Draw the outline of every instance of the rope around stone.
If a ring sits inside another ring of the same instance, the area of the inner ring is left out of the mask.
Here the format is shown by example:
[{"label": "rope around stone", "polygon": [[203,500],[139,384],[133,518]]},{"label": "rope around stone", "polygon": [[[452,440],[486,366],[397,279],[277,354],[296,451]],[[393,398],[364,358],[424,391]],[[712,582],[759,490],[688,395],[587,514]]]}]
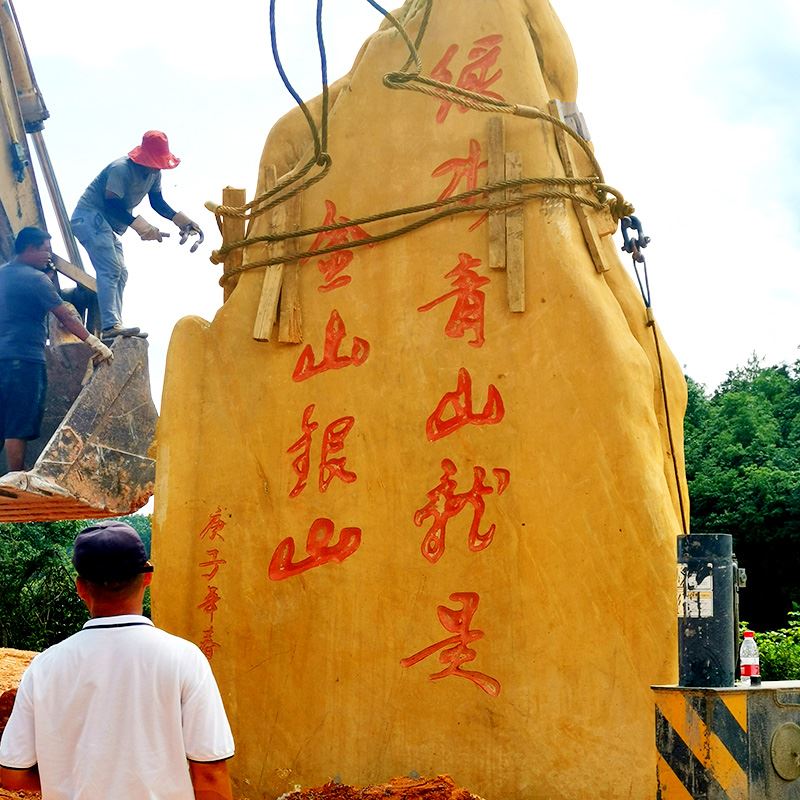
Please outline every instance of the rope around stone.
[{"label": "rope around stone", "polygon": [[[341,223],[251,237],[225,244],[211,255],[212,263],[221,263],[229,252],[257,243],[274,243],[442,208],[439,212],[391,231],[336,245],[254,261],[225,271],[220,281],[220,285],[241,272],[323,255],[341,250],[371,245],[401,236],[437,221],[459,214],[483,210],[500,211],[529,201],[554,199],[578,202],[598,210],[608,208],[615,221],[634,212],[633,206],[625,200],[620,192],[605,184],[601,168],[588,142],[563,121],[534,107],[498,100],[421,74],[421,63],[418,53],[431,12],[432,2],[427,0],[423,19],[416,40],[412,43],[406,31],[395,17],[373,2],[403,38],[410,55],[402,71],[387,73],[383,81],[387,88],[415,91],[480,112],[509,114],[543,121],[561,129],[577,142],[591,163],[595,175],[588,178],[533,177],[502,181],[485,185],[444,200],[390,210]],[[206,207],[214,213],[221,233],[223,216],[248,220],[258,217],[306,190],[326,176],[332,164],[330,155],[323,151],[321,139],[312,116],[301,102],[314,141],[314,154],[297,172],[286,177],[274,187],[241,206],[226,206],[207,202]],[[532,185],[586,187],[595,199],[582,196],[576,192],[553,189],[521,194],[514,198],[487,204],[463,204],[470,198],[506,189]],[[327,134],[328,104],[326,85],[324,89],[321,128]],[[322,167],[320,172],[297,185],[315,165]],[[415,71],[405,71],[413,64]]]},{"label": "rope around stone", "polygon": [[[520,188],[533,184],[541,184],[553,186],[575,186],[602,187],[602,190],[615,196],[617,201],[613,204],[599,200],[593,201],[572,193],[567,196],[599,210],[606,206],[610,207],[613,214],[616,210],[625,211],[624,200],[617,190],[604,184],[599,184],[596,177],[578,178],[569,178],[547,177],[545,178],[530,178],[508,179],[472,189],[445,199],[348,220],[347,221],[293,231],[286,231],[261,235],[231,242],[212,252],[211,261],[216,264],[221,263],[231,251],[256,243],[272,243],[355,227],[387,219],[431,210],[465,202],[477,196],[507,189]],[[551,197],[562,200],[566,193],[547,191],[536,195],[543,198]],[[294,191],[274,201],[272,205],[277,205],[298,192]],[[229,207],[219,206],[220,213],[224,213]],[[452,213],[463,213],[462,209]],[[479,207],[473,205],[469,206],[474,209]]]},{"label": "rope around stone", "polygon": [[[521,205],[530,200],[542,200],[555,199],[579,202],[597,210],[603,209],[607,204],[585,198],[568,191],[546,190],[541,192],[524,193],[514,198],[492,203],[463,205],[452,207],[394,230],[322,248],[318,248],[256,261],[226,270],[218,282],[223,286],[229,279],[238,274],[252,269],[261,268],[302,260],[343,250],[352,250],[360,247],[373,245],[399,237],[446,218],[465,213],[480,211],[500,211]],[[313,229],[258,237],[258,241],[280,241],[291,238],[309,235],[327,230],[334,226],[324,226]],[[357,221],[351,220],[335,227],[352,227]],[[256,240],[244,240],[239,246],[252,244]],[[475,190],[471,195],[482,190]]]}]

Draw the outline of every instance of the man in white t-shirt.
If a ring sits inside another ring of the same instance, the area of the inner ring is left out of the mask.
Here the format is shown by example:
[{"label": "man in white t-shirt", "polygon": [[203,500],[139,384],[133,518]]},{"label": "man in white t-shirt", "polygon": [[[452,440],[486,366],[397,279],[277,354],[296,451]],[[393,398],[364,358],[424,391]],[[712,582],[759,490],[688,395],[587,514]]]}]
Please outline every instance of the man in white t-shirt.
[{"label": "man in white t-shirt", "polygon": [[232,800],[232,790],[226,762],[234,753],[234,743],[220,695],[208,661],[194,644],[156,628],[142,613],[143,594],[153,575],[142,540],[131,526],[117,520],[86,527],[75,540],[73,559],[78,574],[76,589],[92,616],[80,632],[36,656],[22,678],[11,717],[0,742],[0,785],[10,790],[42,790],[43,800]]}]

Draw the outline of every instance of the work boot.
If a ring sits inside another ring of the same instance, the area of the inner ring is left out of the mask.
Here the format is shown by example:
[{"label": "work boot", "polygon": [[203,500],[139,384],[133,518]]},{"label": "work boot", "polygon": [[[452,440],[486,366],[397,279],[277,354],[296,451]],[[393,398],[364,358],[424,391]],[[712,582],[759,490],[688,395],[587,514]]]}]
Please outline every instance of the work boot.
[{"label": "work boot", "polygon": [[102,330],[101,339],[106,340],[113,339],[120,336],[124,337],[137,336],[141,338],[146,338],[148,334],[146,332],[142,332],[139,327],[126,327],[119,323],[117,323],[111,327]]}]

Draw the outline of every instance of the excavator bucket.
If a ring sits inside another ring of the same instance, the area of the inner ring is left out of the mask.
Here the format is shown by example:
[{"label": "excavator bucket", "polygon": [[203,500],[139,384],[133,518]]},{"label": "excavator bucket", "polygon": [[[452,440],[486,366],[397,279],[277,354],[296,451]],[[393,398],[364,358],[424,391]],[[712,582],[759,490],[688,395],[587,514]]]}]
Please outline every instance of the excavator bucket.
[{"label": "excavator bucket", "polygon": [[[91,371],[89,347],[50,322],[50,345],[46,351],[48,382],[47,404],[40,439],[28,443],[24,472],[6,473],[5,455],[0,451],[0,522],[97,518],[128,514],[142,507],[153,493],[155,466],[148,454],[155,434],[157,415],[150,393],[146,341],[139,338],[118,339],[113,345],[114,361]],[[61,293],[80,308],[79,317],[91,331],[97,329],[96,280],[82,269],[79,253],[72,236],[67,215],[43,139],[42,127],[49,114],[37,85],[11,0],[0,3],[0,264],[14,258],[14,238],[23,226],[47,227],[27,137],[31,137],[70,261],[53,255],[54,269],[77,284],[76,288]]]},{"label": "excavator bucket", "polygon": [[157,414],[150,392],[146,340],[135,337],[117,339],[113,345],[114,360],[92,370],[90,347],[77,341],[47,348],[48,396],[41,438],[28,444],[26,471],[8,473],[0,477],[0,522],[98,518],[126,515],[142,507],[152,494],[155,475],[155,462],[148,454],[155,435]]}]

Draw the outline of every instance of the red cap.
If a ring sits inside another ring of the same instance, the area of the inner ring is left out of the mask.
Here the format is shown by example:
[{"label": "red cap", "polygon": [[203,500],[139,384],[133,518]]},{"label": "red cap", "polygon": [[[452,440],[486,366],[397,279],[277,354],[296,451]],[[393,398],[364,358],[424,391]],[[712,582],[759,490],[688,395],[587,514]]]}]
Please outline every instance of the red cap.
[{"label": "red cap", "polygon": [[158,169],[172,169],[179,165],[180,159],[170,152],[168,139],[165,133],[155,130],[151,130],[144,133],[141,145],[136,147],[127,154],[136,163],[146,167]]},{"label": "red cap", "polygon": [[747,630],[749,631],[745,631],[743,634],[744,637],[754,637],[754,632]]}]

